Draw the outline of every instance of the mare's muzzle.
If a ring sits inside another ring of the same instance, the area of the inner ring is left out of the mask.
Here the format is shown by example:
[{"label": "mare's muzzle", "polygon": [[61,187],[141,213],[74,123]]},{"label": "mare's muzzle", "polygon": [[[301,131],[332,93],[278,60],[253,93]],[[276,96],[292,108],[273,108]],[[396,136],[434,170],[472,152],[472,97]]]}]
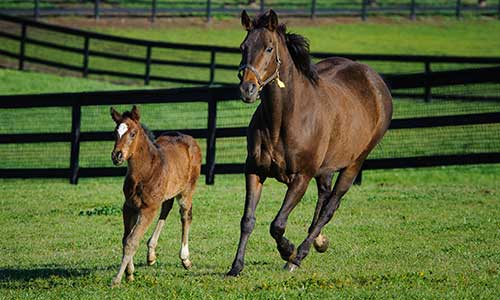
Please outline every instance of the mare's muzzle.
[{"label": "mare's muzzle", "polygon": [[240,87],[239,85],[242,100],[247,103],[251,103],[255,101],[257,99],[258,93],[258,88],[256,84],[250,81],[245,81],[240,84]]}]

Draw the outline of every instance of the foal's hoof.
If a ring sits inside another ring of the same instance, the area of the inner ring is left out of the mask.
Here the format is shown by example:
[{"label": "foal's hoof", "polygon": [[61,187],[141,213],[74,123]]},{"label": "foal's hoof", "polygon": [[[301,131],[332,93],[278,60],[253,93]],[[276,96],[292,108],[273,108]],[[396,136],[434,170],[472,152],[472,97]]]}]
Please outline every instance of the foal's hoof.
[{"label": "foal's hoof", "polygon": [[314,241],[313,245],[317,252],[321,253],[325,252],[328,248],[329,244],[329,241],[327,237],[321,234],[314,240]]},{"label": "foal's hoof", "polygon": [[183,267],[187,270],[189,270],[192,266],[192,262],[188,259],[184,259],[186,260],[182,260]]},{"label": "foal's hoof", "polygon": [[148,258],[147,261],[148,266],[151,266],[155,264],[156,262],[156,258],[152,259]]},{"label": "foal's hoof", "polygon": [[121,284],[121,280],[116,280],[118,279],[114,278],[111,283],[110,287],[112,288],[116,288],[120,286]]},{"label": "foal's hoof", "polygon": [[129,274],[131,275],[127,275],[126,279],[129,283],[130,282],[134,281],[135,278],[133,274]]},{"label": "foal's hoof", "polygon": [[292,272],[299,268],[299,266],[293,263],[289,262],[287,262],[284,267],[284,271],[285,270],[289,272]]}]

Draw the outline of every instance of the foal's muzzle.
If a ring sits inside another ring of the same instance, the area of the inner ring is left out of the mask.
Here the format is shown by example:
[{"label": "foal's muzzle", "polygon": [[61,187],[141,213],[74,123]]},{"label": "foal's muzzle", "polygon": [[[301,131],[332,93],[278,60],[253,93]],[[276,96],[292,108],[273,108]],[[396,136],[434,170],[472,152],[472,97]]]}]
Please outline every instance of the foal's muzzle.
[{"label": "foal's muzzle", "polygon": [[122,164],[124,162],[123,153],[120,151],[113,151],[111,154],[111,159],[112,157],[113,164],[117,166]]}]

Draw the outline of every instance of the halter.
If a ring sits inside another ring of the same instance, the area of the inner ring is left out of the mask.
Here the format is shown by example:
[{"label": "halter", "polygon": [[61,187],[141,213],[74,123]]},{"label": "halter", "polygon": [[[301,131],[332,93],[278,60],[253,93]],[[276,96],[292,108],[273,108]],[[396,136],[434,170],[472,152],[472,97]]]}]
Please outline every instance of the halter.
[{"label": "halter", "polygon": [[263,81],[261,76],[260,75],[260,74],[256,68],[250,64],[240,64],[238,71],[238,76],[240,80],[244,77],[241,71],[243,71],[248,68],[248,69],[254,73],[256,77],[259,84],[259,93],[263,88],[264,86],[270,82],[271,82],[276,79],[279,87],[284,88],[285,87],[284,83],[280,80],[279,75],[279,69],[281,65],[282,62],[279,56],[278,45],[276,45],[276,61],[277,65],[275,71],[270,77]]}]

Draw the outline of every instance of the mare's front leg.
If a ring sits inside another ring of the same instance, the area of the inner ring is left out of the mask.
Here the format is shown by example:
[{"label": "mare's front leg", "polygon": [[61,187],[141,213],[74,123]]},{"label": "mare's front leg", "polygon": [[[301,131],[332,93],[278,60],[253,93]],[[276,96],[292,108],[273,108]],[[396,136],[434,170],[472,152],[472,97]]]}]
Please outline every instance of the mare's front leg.
[{"label": "mare's front leg", "polygon": [[[136,223],[132,230],[125,239],[123,246],[123,253],[121,265],[117,274],[113,280],[112,279],[111,287],[118,286],[121,282],[122,277],[127,267],[132,261],[133,257],[137,250],[140,241],[149,225],[150,225],[157,211],[157,207],[152,208],[147,208],[139,210]],[[131,271],[133,272],[133,267]]]},{"label": "mare's front leg", "polygon": [[285,198],[279,211],[273,222],[271,223],[270,230],[271,236],[275,239],[280,256],[287,262],[295,256],[295,247],[289,240],[284,237],[285,230],[288,218],[291,212],[301,200],[308,187],[311,177],[297,173],[288,185],[288,189],[286,193]]},{"label": "mare's front leg", "polygon": [[248,239],[255,225],[255,213],[256,207],[260,199],[263,183],[266,179],[255,174],[246,174],[246,195],[244,212],[240,224],[240,230],[241,230],[239,243],[237,252],[230,271],[227,274],[227,276],[238,276],[243,269],[245,252]]},{"label": "mare's front leg", "polygon": [[165,220],[172,208],[174,198],[166,200],[167,201],[163,202],[159,219],[154,231],[151,237],[148,241],[147,264],[151,266],[151,265],[155,264],[157,256],[155,251],[158,243],[158,240],[165,223]]},{"label": "mare's front leg", "polygon": [[290,260],[287,266],[288,270],[292,271],[299,266],[301,262],[308,254],[311,246],[314,241],[320,234],[323,227],[329,222],[340,205],[340,201],[343,196],[349,189],[352,185],[362,165],[362,162],[357,162],[352,165],[342,170],[338,177],[332,192],[326,203],[324,203],[317,220],[312,226],[309,231],[309,234],[299,247],[296,256]]}]

